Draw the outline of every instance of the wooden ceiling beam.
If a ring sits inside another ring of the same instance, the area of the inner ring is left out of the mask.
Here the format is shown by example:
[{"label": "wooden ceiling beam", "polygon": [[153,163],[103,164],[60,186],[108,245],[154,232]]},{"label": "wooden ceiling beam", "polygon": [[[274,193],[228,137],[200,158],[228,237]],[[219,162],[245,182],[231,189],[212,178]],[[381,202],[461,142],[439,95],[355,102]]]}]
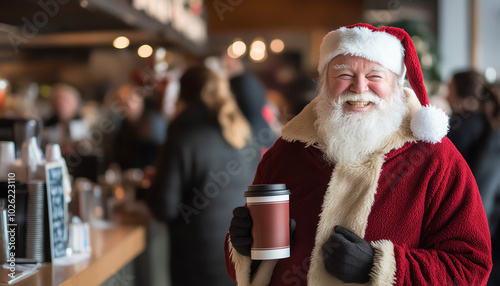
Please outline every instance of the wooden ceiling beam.
[{"label": "wooden ceiling beam", "polygon": [[210,33],[226,32],[248,30],[271,29],[310,29],[320,26],[329,29],[333,29],[343,25],[352,24],[361,20],[364,8],[362,0],[345,1],[321,0],[308,1],[296,0],[274,0],[270,1],[260,0],[215,0],[206,2],[208,27]]}]

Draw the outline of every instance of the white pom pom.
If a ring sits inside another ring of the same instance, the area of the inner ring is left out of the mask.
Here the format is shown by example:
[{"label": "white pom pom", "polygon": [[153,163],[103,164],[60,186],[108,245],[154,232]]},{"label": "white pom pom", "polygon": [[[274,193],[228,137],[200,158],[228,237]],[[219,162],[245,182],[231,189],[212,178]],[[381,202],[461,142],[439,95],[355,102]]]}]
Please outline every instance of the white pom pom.
[{"label": "white pom pom", "polygon": [[449,126],[449,117],[440,109],[430,105],[420,108],[413,116],[410,127],[413,133],[417,138],[423,141],[432,143],[436,143],[440,142],[443,137],[447,134]]}]

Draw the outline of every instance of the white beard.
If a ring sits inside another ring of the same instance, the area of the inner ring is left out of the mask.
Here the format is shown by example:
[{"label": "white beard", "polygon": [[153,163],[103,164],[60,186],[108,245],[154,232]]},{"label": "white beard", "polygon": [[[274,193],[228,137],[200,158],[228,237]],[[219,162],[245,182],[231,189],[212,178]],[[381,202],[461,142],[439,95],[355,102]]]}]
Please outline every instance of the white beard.
[{"label": "white beard", "polygon": [[[318,97],[318,101],[315,107],[315,111],[318,117],[315,126],[319,136],[323,141],[324,145],[320,146],[324,154],[325,159],[332,163],[340,163],[345,164],[360,163],[368,155],[379,149],[386,143],[388,138],[398,130],[404,117],[408,112],[405,95],[403,91],[395,86],[393,94],[388,103],[372,93],[356,94],[343,94],[337,100],[333,100],[329,95],[327,85],[321,82]],[[343,106],[346,101],[355,99],[365,101],[370,101],[375,103],[373,107],[366,113],[345,111]]]}]

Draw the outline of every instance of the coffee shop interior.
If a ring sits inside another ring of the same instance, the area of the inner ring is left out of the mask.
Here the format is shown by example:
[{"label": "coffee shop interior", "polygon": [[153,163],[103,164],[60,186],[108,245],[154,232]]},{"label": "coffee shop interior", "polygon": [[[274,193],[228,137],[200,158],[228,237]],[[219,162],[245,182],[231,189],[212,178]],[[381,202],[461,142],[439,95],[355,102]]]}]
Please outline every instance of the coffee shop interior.
[{"label": "coffee shop interior", "polygon": [[[500,55],[497,48],[500,44],[500,2],[496,0],[358,0],[349,1],[315,0],[251,0],[18,0],[0,2],[0,161],[2,245],[1,259],[4,263],[0,283],[21,285],[184,285],[172,282],[171,264],[179,263],[172,250],[192,259],[192,264],[183,264],[175,269],[200,267],[196,258],[204,254],[201,246],[171,243],[172,233],[181,229],[152,210],[149,193],[157,177],[163,176],[164,154],[170,136],[181,136],[185,130],[168,128],[182,112],[183,104],[178,101],[182,75],[192,66],[203,65],[228,81],[241,111],[248,121],[254,140],[250,149],[256,163],[281,133],[281,128],[316,96],[317,65],[321,40],[326,33],[341,26],[364,22],[377,26],[390,25],[404,28],[410,35],[416,47],[431,103],[452,114],[446,98],[449,78],[457,71],[474,69],[483,74],[489,82],[498,84],[500,77]],[[234,182],[230,167],[213,170],[213,183],[218,192],[206,194],[195,189],[189,196],[190,203],[164,206],[166,213],[178,213],[180,224],[195,227],[196,219],[214,211],[211,204],[219,210],[216,223],[199,226],[207,233],[206,245],[223,259],[211,266],[224,270],[224,236],[217,229],[228,230],[234,207],[245,204],[244,188],[230,191],[239,195],[220,204],[222,186]],[[7,219],[16,223],[15,251],[8,251]],[[256,167],[248,166],[246,180],[241,185],[251,185]],[[491,277],[499,283],[500,270],[494,268]],[[14,275],[9,260],[14,252],[16,260]],[[217,152],[207,144],[204,153]],[[257,132],[258,125],[266,127],[264,132]],[[10,195],[10,190],[15,190],[15,201]],[[196,122],[183,128],[196,128]]]}]

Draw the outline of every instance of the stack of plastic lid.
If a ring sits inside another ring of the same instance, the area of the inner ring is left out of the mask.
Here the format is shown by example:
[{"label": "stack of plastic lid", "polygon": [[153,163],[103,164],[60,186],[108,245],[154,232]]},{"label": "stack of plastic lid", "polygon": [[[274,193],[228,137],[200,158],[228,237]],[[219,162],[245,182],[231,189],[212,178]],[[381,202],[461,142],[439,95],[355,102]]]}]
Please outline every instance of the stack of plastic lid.
[{"label": "stack of plastic lid", "polygon": [[28,195],[27,185],[19,183],[20,184],[16,184],[16,192],[15,207],[16,211],[13,224],[14,223],[17,225],[16,230],[16,240],[15,244],[16,248],[16,257],[26,257],[26,242],[27,220],[27,205]]},{"label": "stack of plastic lid", "polygon": [[50,261],[50,241],[48,219],[48,207],[45,192],[46,192],[45,183],[42,181],[37,182],[33,181],[27,184],[29,194],[28,196],[28,200],[26,244],[26,257],[35,259],[40,262]]},{"label": "stack of plastic lid", "polygon": [[15,169],[16,164],[15,147],[14,142],[8,141],[0,141],[0,197],[4,199],[13,199],[8,195],[15,195],[14,199],[15,203],[15,215],[9,217],[9,224],[15,225],[16,240],[15,241],[15,249],[16,257],[25,257],[25,246],[26,224],[27,199],[28,193],[26,184],[24,184],[27,172],[20,169],[22,168]]}]

